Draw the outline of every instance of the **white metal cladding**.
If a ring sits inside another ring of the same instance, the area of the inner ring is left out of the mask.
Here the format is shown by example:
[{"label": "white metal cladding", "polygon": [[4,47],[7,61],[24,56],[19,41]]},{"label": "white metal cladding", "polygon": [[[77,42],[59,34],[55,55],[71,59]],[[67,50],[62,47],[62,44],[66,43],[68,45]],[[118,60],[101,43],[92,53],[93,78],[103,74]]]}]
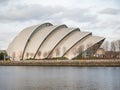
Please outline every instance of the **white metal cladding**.
[{"label": "white metal cladding", "polygon": [[[29,43],[26,48],[25,55],[24,53],[24,58],[26,58],[26,53],[30,52],[28,53],[34,53],[34,55],[37,50],[39,46],[47,35],[54,29],[59,26],[50,26],[48,27],[43,28],[36,33],[31,39]],[[31,58],[32,58],[35,56],[33,55]]]},{"label": "white metal cladding", "polygon": [[7,49],[7,54],[11,56],[12,56],[12,52],[11,54],[12,50],[12,49],[15,39],[13,39],[11,43],[9,45]]},{"label": "white metal cladding", "polygon": [[42,42],[39,46],[34,56],[35,59],[37,55],[37,54],[39,51],[39,50],[43,45],[46,40],[49,39],[49,38],[52,34],[58,30],[63,29],[61,28],[66,28],[68,27],[64,24],[62,25],[60,25],[53,29],[47,34]]},{"label": "white metal cladding", "polygon": [[83,32],[77,31],[75,32],[68,37],[63,40],[63,42],[58,45],[54,51],[53,56],[54,57],[56,57],[55,50],[56,52],[58,48],[60,53],[60,54],[56,56],[59,57],[63,56],[66,51],[70,49],[73,45],[84,37],[88,35],[89,34],[91,33],[87,32]]},{"label": "white metal cladding", "polygon": [[[89,36],[89,37],[82,41],[81,41],[75,45],[72,49],[69,49],[71,50],[64,55],[64,56],[70,59],[76,56],[73,54],[73,50],[76,49],[76,50],[80,47],[84,48],[83,49],[82,53],[83,52],[86,51],[86,50],[99,42],[100,42],[106,38],[95,36]],[[77,53],[76,57],[78,55]]]},{"label": "white metal cladding", "polygon": [[19,59],[19,55],[22,51],[23,53],[23,50],[28,39],[31,34],[39,25],[34,25],[36,26],[33,26],[26,28],[22,31],[21,31],[19,35],[15,37],[14,42],[11,43],[13,43],[12,46],[11,50],[10,51],[11,54],[10,54],[13,58],[13,53],[15,53],[14,57],[17,59]]},{"label": "white metal cladding", "polygon": [[[69,28],[65,25],[54,26],[53,27],[51,23],[43,23],[45,24],[39,25],[37,25],[26,28],[21,32],[15,38],[10,44],[8,47],[7,51],[8,55],[12,56],[16,60],[20,60],[21,58],[22,53],[23,53],[24,59],[31,58],[51,58],[51,56],[54,57],[60,57],[64,56],[68,58],[72,58],[75,57],[72,53],[73,48],[77,48],[76,49],[80,46],[84,45],[86,47],[87,44],[88,46],[88,44],[92,46],[104,39],[105,38],[94,36],[92,36],[92,34],[88,32],[81,32],[80,33],[79,28]],[[37,57],[37,55],[39,51],[42,53],[41,57]],[[56,51],[58,50],[59,48],[59,55],[57,55]],[[47,52],[47,54],[46,56],[42,55],[46,52]],[[28,53],[29,53],[29,57],[25,55]],[[12,54],[16,53],[15,54],[15,55]],[[85,48],[85,49],[86,50],[87,48]],[[41,26],[43,25],[43,27]]]},{"label": "white metal cladding", "polygon": [[53,52],[59,44],[63,41],[64,41],[65,37],[66,38],[73,33],[77,31],[81,31],[79,30],[81,29],[77,28],[75,29],[74,29],[68,33],[64,36],[63,35],[62,39],[58,42],[57,43],[54,47],[48,54],[47,58],[51,58]]},{"label": "white metal cladding", "polygon": [[[62,40],[69,33],[77,29],[74,29],[74,28],[61,28],[62,29],[56,30],[57,31],[51,34],[51,36],[49,36],[49,38],[48,37],[42,46],[39,50],[41,52],[41,54],[47,53],[48,55],[46,55],[46,58],[48,56],[51,50],[54,49],[55,46],[56,46],[56,44],[58,44],[60,40]],[[43,58],[45,58],[44,56]],[[37,58],[37,55],[36,58]],[[79,29],[77,31],[78,31]],[[38,58],[40,58],[38,57]],[[42,56],[42,55],[41,55]],[[42,57],[41,57],[42,58]]]},{"label": "white metal cladding", "polygon": [[22,58],[23,59],[24,58],[24,54],[29,43],[32,37],[34,37],[34,34],[35,36],[37,32],[43,28],[50,26],[54,26],[50,23],[46,23],[39,25],[31,34],[26,43],[23,51],[21,59]]}]

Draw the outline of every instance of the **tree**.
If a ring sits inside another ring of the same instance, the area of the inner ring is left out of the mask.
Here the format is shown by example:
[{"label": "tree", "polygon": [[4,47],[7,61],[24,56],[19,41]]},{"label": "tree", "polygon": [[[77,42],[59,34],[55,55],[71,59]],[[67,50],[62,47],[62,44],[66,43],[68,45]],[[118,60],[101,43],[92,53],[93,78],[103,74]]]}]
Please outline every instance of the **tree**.
[{"label": "tree", "polygon": [[22,51],[20,51],[19,54],[18,58],[19,56],[19,59],[22,59]]},{"label": "tree", "polygon": [[73,55],[76,56],[78,54],[76,48],[73,48],[72,51]]},{"label": "tree", "polygon": [[0,53],[0,60],[4,60],[4,53]]},{"label": "tree", "polygon": [[81,54],[84,49],[84,46],[79,46],[78,51],[79,54]]},{"label": "tree", "polygon": [[109,42],[107,41],[103,43],[102,47],[105,51],[109,51]]},{"label": "tree", "polygon": [[112,41],[111,44],[111,51],[115,52],[116,50],[116,46],[114,41]]},{"label": "tree", "polygon": [[[49,54],[48,58],[52,58],[53,56],[53,52],[50,51]],[[51,52],[51,53],[50,54],[50,52]]]},{"label": "tree", "polygon": [[73,59],[78,59],[82,58],[82,53],[84,50],[84,46],[82,45],[76,48],[74,48],[73,47],[72,52],[75,58]]},{"label": "tree", "polygon": [[93,48],[91,46],[93,45],[90,43],[86,45],[86,55],[88,56],[93,54]]},{"label": "tree", "polygon": [[34,57],[34,53],[30,53],[30,58],[33,58]]},{"label": "tree", "polygon": [[118,50],[120,53],[120,40],[117,40],[118,46]]},{"label": "tree", "polygon": [[58,47],[55,51],[56,51],[56,56],[59,56],[60,55],[60,51]]},{"label": "tree", "polygon": [[117,57],[120,58],[120,40],[117,40],[117,45],[118,53]]},{"label": "tree", "polygon": [[48,54],[47,52],[44,52],[43,57],[46,58]]},{"label": "tree", "polygon": [[82,45],[83,46],[79,46],[78,51],[79,54],[82,58],[83,54],[82,56],[83,53],[82,53],[84,50],[84,46]]},{"label": "tree", "polygon": [[26,52],[26,54],[27,60],[29,56],[29,52]]},{"label": "tree", "polygon": [[116,58],[117,55],[116,50],[117,52],[117,47],[115,46],[117,46],[115,41],[112,41],[111,44],[111,58]]},{"label": "tree", "polygon": [[38,54],[37,54],[40,59],[41,53],[41,51],[38,51]]}]

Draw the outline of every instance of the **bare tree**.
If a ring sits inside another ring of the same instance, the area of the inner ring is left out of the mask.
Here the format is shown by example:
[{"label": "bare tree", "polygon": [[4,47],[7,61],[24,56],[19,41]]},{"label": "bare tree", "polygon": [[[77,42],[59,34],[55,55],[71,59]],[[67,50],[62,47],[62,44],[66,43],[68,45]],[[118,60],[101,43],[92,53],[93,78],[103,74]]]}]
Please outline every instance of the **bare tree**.
[{"label": "bare tree", "polygon": [[75,57],[78,53],[75,47],[74,49],[73,47],[72,52]]},{"label": "bare tree", "polygon": [[38,51],[38,54],[37,54],[40,59],[41,53],[41,51]]},{"label": "bare tree", "polygon": [[73,48],[72,51],[73,55],[76,56],[78,55],[79,58],[82,57],[82,51],[84,50],[84,46],[82,46],[84,45],[80,46],[77,48]]},{"label": "bare tree", "polygon": [[111,44],[111,58],[116,58],[117,55],[116,50],[117,50],[116,46],[116,42],[114,41],[112,41]]},{"label": "bare tree", "polygon": [[119,53],[118,57],[120,58],[120,40],[118,40],[118,49]]},{"label": "bare tree", "polygon": [[83,45],[79,47],[78,50],[79,56],[80,54],[82,58],[83,57],[82,53],[83,54],[82,52],[84,51],[84,46]]},{"label": "bare tree", "polygon": [[59,56],[60,55],[60,51],[58,47],[55,51],[56,51],[56,56]]},{"label": "bare tree", "polygon": [[19,54],[19,59],[22,59],[22,51],[20,51]]},{"label": "bare tree", "polygon": [[120,40],[117,40],[116,43],[116,50],[117,48],[116,53],[117,54],[116,57],[119,58],[120,58]]},{"label": "bare tree", "polygon": [[49,58],[52,58],[53,56],[53,51],[49,56]]},{"label": "bare tree", "polygon": [[103,43],[102,48],[106,51],[110,50],[109,49],[109,42],[107,41]]},{"label": "bare tree", "polygon": [[45,52],[43,53],[43,57],[45,57],[46,58],[48,54],[49,53]]},{"label": "bare tree", "polygon": [[111,44],[111,51],[115,52],[116,50],[116,46],[114,41],[112,41]]},{"label": "bare tree", "polygon": [[120,53],[120,40],[117,40],[118,46],[118,50]]},{"label": "bare tree", "polygon": [[29,56],[29,52],[26,52],[26,54],[27,60]]},{"label": "bare tree", "polygon": [[33,59],[34,54],[35,53],[31,53],[29,54],[31,59],[32,57]]},{"label": "bare tree", "polygon": [[81,54],[84,49],[84,46],[79,46],[78,51],[79,54]]},{"label": "bare tree", "polygon": [[91,46],[93,45],[90,43],[86,45],[86,55],[92,55],[93,53],[93,48]]}]

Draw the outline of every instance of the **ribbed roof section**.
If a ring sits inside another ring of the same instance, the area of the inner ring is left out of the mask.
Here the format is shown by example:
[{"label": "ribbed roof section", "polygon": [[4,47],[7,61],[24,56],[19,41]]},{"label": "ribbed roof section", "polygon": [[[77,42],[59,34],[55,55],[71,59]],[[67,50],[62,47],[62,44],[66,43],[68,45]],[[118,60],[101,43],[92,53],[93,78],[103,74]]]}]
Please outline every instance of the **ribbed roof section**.
[{"label": "ribbed roof section", "polygon": [[28,45],[27,45],[25,53],[24,58],[27,58],[27,55],[25,54],[30,53],[32,54],[33,53],[32,57],[30,58],[33,58],[36,52],[41,44],[45,39],[45,38],[51,31],[57,27],[59,26],[50,26],[48,27],[43,28],[36,33],[31,39]]},{"label": "ribbed roof section", "polygon": [[[82,50],[82,52],[86,51],[87,49],[93,46],[99,42],[103,41],[105,38],[96,36],[88,36],[88,37],[82,40],[77,43],[68,51],[62,56],[64,56],[70,59],[74,57],[75,57],[74,54],[73,50],[74,52],[74,49],[78,50],[81,46]],[[77,53],[76,55],[78,55]]]},{"label": "ribbed roof section", "polygon": [[[81,46],[84,46],[84,51],[98,43],[101,42],[103,42],[104,38],[96,36],[92,36],[92,33],[88,32],[81,32],[79,28],[68,28],[65,24],[61,25],[53,25],[50,23],[44,23],[44,24],[32,26],[24,29],[24,30],[20,32],[10,44],[7,49],[8,55],[10,55],[13,59],[17,60],[24,59],[24,60],[30,58],[41,59],[48,58],[59,57],[63,57],[72,58],[76,56],[78,54],[74,55],[73,56],[73,52],[74,48],[77,49]],[[98,47],[100,46],[99,44]],[[103,43],[99,43],[101,44]],[[89,44],[89,48],[88,46]]]},{"label": "ribbed roof section", "polygon": [[[87,32],[82,32],[79,31],[75,32],[70,35],[63,40],[63,42],[62,42],[58,45],[54,51],[54,52],[58,50],[59,48],[59,52],[62,52],[58,55],[57,56],[58,57],[62,57],[64,54],[65,53],[76,43],[80,40],[81,40],[89,34],[91,33]],[[56,55],[57,54],[53,54],[53,57],[56,57]]]},{"label": "ribbed roof section", "polygon": [[9,47],[11,48],[8,49],[9,53],[8,54],[13,57],[13,56],[19,59],[19,57],[18,56],[22,54],[26,43],[31,34],[39,25],[34,25],[36,26],[33,26],[26,28],[18,34],[10,45]]},{"label": "ribbed roof section", "polygon": [[26,49],[28,46],[30,41],[36,34],[37,32],[38,34],[38,31],[44,28],[50,26],[54,26],[50,23],[45,23],[40,25],[34,30],[33,31],[29,37],[25,45],[22,55],[22,60],[24,57],[24,56]]},{"label": "ribbed roof section", "polygon": [[[40,52],[41,50],[43,54],[46,53],[47,53],[46,58],[48,57],[49,53],[53,50],[55,46],[58,47],[56,46],[60,41],[63,42],[61,41],[62,39],[65,40],[63,38],[68,35],[70,35],[68,34],[74,31],[79,31],[79,29],[69,28],[62,28],[60,29],[59,29],[52,33],[46,40],[39,50]],[[44,58],[43,56],[42,58]]]}]

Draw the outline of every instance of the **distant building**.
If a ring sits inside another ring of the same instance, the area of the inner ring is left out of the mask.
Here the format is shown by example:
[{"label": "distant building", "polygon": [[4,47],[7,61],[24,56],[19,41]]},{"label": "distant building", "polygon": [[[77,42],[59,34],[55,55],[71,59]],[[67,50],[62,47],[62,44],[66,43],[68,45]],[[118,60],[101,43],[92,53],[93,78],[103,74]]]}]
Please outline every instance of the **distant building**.
[{"label": "distant building", "polygon": [[17,35],[14,39],[9,45],[9,46],[7,50],[8,55],[10,56],[15,60],[26,59],[30,58],[39,59],[51,58],[58,57],[67,57],[65,58],[71,59],[75,57],[81,53],[85,52],[86,51],[91,51],[90,47],[91,48],[92,46],[92,53],[96,53],[94,52],[100,47],[103,42],[105,38],[97,36],[92,36],[92,33],[88,32],[81,32],[79,28],[70,28],[65,25],[66,24],[60,25],[54,25],[50,23],[44,23],[44,24],[32,26],[26,28]]},{"label": "distant building", "polygon": [[102,48],[100,48],[96,51],[95,56],[98,57],[104,57],[105,53],[105,50]]}]

